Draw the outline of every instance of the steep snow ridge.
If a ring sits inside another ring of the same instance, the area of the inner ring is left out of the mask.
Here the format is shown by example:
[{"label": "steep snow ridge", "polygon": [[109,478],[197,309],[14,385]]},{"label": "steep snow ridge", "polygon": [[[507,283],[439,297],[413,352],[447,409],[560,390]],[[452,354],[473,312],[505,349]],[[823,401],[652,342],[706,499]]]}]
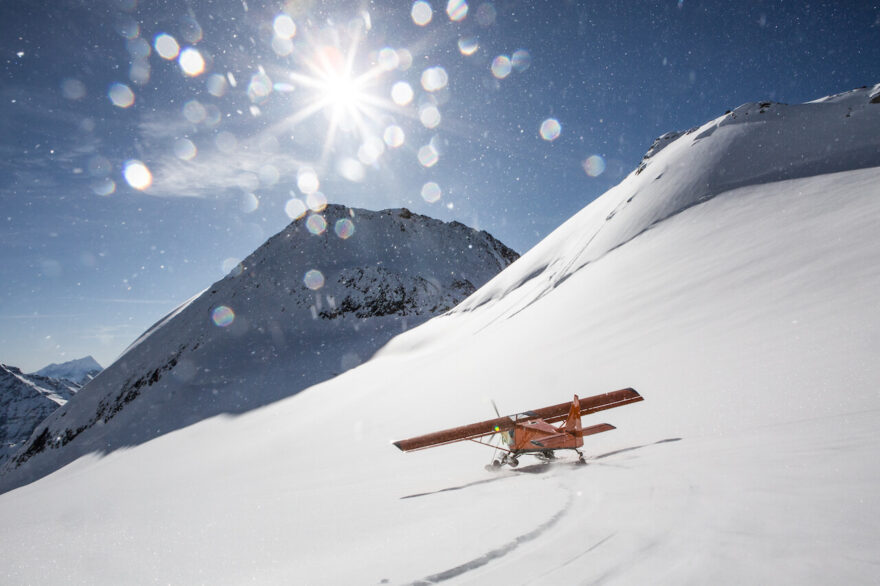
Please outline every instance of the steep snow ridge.
[{"label": "steep snow ridge", "polygon": [[133,350],[143,341],[149,338],[152,334],[163,326],[189,306],[193,302],[204,294],[206,289],[194,295],[179,305],[151,326],[143,333],[123,351],[117,360],[121,359],[126,355]]},{"label": "steep snow ridge", "polygon": [[498,276],[478,293],[459,306],[455,311],[470,311],[486,303],[502,301],[495,314],[512,315],[545,294],[585,265],[596,260],[660,222],[721,193],[745,186],[869,167],[880,165],[880,105],[871,101],[880,91],[879,84],[871,88],[863,88],[799,105],[764,102],[749,103],[687,132],[668,133],[657,139],[640,166],[622,182],[574,216],[520,259],[511,269]]},{"label": "steep snow ridge", "polygon": [[846,101],[850,101],[854,95],[867,91],[868,93],[868,99],[873,103],[880,101],[880,83],[879,83],[870,88],[863,87],[820,98],[807,103],[822,103]]},{"label": "steep snow ridge", "polygon": [[[71,402],[36,429],[28,445],[2,471],[0,487],[21,484],[90,452],[104,452],[140,442],[221,413],[240,413],[271,403],[360,364],[397,333],[452,308],[519,256],[485,232],[479,232],[456,222],[446,223],[400,209],[374,212],[332,205],[320,212],[294,222],[269,240],[226,277],[158,322]],[[327,230],[313,235],[308,228],[325,225]]]},{"label": "steep snow ridge", "polygon": [[66,403],[79,389],[79,385],[69,380],[60,380],[37,374],[23,374],[19,368],[0,364],[0,466],[19,449],[21,443],[27,440],[37,425],[58,408]]},{"label": "steep snow ridge", "polygon": [[71,381],[80,386],[84,385],[91,380],[101,372],[102,368],[92,356],[86,357],[58,364],[53,363],[37,371],[33,374],[56,379],[63,379]]}]

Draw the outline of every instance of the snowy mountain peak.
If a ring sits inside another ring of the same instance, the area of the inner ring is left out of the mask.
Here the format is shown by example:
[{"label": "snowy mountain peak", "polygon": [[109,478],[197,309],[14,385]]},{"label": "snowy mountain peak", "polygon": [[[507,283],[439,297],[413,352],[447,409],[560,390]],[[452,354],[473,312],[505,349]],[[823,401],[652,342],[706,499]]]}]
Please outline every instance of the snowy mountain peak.
[{"label": "snowy mountain peak", "polygon": [[516,259],[517,254],[484,231],[478,231],[457,222],[446,223],[402,209],[371,211],[332,205],[298,219],[263,244],[226,277],[169,314],[148,330],[72,401],[36,429],[27,447],[3,470],[0,485],[9,487],[42,475],[82,455],[138,443],[220,413],[240,413],[271,403],[360,364],[398,333],[452,308]]},{"label": "snowy mountain peak", "polygon": [[81,386],[84,385],[100,373],[103,369],[99,363],[91,356],[69,361],[59,364],[53,363],[37,371],[32,374],[58,379],[65,379],[76,383]]}]

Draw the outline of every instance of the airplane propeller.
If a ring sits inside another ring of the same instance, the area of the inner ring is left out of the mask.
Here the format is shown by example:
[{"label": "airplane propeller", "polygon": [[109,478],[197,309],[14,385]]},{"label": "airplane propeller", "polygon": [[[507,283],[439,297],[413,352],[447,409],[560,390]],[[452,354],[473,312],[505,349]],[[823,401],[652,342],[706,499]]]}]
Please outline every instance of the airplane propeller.
[{"label": "airplane propeller", "polygon": [[[501,418],[501,416],[494,399],[490,399],[490,402],[498,418]],[[493,453],[491,461],[491,465],[496,465],[496,462],[500,462],[496,458],[498,449],[496,445]],[[489,439],[490,445],[496,434],[497,433],[493,433]]]}]

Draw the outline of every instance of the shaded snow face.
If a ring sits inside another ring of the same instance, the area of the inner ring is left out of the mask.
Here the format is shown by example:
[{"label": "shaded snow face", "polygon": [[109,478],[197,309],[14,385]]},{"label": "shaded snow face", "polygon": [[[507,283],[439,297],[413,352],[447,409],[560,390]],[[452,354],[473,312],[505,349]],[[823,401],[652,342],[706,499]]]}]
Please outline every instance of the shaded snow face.
[{"label": "shaded snow face", "polygon": [[7,486],[38,477],[86,453],[107,451],[141,442],[220,413],[238,414],[271,403],[357,366],[398,333],[453,308],[519,256],[490,235],[455,222],[446,223],[400,209],[374,212],[332,205],[297,220],[258,249],[227,276],[156,324],[86,388],[86,392],[41,426],[4,472]]}]

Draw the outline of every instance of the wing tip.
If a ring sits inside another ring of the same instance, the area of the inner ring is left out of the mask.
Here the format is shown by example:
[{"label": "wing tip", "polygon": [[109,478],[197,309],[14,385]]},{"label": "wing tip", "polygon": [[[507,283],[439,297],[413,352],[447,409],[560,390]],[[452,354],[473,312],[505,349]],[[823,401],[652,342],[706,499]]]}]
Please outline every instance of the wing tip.
[{"label": "wing tip", "polygon": [[627,400],[631,402],[635,402],[639,401],[644,400],[644,397],[635,389],[631,387],[628,387],[620,390],[624,392],[628,395]]}]

